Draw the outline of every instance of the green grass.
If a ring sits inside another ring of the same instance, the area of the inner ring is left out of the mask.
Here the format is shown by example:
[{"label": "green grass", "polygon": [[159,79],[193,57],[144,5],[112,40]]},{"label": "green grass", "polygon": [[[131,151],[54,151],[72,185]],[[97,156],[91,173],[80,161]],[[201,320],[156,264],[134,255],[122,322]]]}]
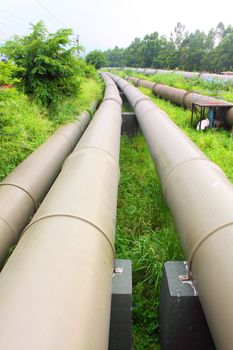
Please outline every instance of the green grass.
[{"label": "green grass", "polygon": [[123,136],[121,142],[121,156],[120,160],[121,174],[121,179],[119,191],[118,204],[116,238],[116,249],[118,258],[132,259],[133,268],[133,326],[134,350],[149,349],[159,349],[158,340],[158,301],[162,269],[164,262],[170,260],[178,260],[183,259],[183,255],[169,211],[163,199],[159,180],[155,172],[154,166],[151,159],[142,135],[130,138]]},{"label": "green grass", "polygon": [[61,125],[74,120],[77,115],[82,111],[89,108],[90,104],[96,99],[101,99],[103,85],[98,81],[91,79],[87,79],[83,84],[81,94],[75,99],[67,99],[57,107],[55,111],[47,110],[43,109],[37,105],[25,95],[21,92],[14,89],[0,89],[0,155],[0,180],[4,178],[10,172],[23,160],[50,136],[51,133]]},{"label": "green grass", "polygon": [[94,100],[98,100],[98,101],[102,98],[103,90],[103,82],[99,79],[95,80],[91,78],[87,79],[82,85],[81,91],[77,98],[68,98],[64,101],[60,102],[51,112],[47,110],[47,115],[50,120],[52,120],[53,124],[56,126],[67,123],[73,121],[75,116],[79,115],[83,110],[89,111],[89,107]]}]

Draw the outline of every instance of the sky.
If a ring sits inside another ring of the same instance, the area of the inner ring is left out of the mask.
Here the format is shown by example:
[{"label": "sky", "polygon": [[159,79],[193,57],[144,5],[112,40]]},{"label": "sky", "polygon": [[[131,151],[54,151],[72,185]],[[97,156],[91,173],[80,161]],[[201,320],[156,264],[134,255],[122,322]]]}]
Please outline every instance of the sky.
[{"label": "sky", "polygon": [[222,0],[218,2],[211,0],[197,0],[193,1],[183,0],[133,0],[67,0],[63,1],[55,0],[0,0],[0,43],[4,40],[8,39],[12,34],[24,35],[29,33],[30,23],[34,24],[42,19],[49,31],[53,32],[61,28],[72,28],[75,34],[80,36],[80,43],[85,49],[86,53],[92,50],[97,49],[103,50],[117,46],[120,47],[127,47],[135,37],[141,37],[156,31],[160,34],[169,37],[175,26],[178,21],[185,25],[187,31],[192,32],[198,29],[208,32],[212,27],[216,27],[219,22],[223,22],[226,26],[230,24],[233,25],[232,13],[233,9],[233,0]]}]

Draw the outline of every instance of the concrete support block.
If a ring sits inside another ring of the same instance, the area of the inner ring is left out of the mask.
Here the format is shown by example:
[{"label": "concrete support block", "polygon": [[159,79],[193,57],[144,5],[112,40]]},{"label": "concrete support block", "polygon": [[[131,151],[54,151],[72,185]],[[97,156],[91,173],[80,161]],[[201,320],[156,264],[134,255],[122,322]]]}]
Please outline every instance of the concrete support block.
[{"label": "concrete support block", "polygon": [[187,275],[187,266],[186,262],[166,262],[164,266],[160,297],[160,307],[159,311],[160,323],[160,330],[161,334],[160,339],[161,350],[187,350],[216,350],[199,300],[198,293],[193,284],[190,280],[185,281],[185,279],[181,277]]},{"label": "concrete support block", "polygon": [[111,318],[110,326],[109,341],[109,350],[131,350],[132,344],[132,329],[131,331],[132,323],[132,270],[131,261],[127,260],[117,259],[115,262],[116,271],[113,277],[112,290]]},{"label": "concrete support block", "polygon": [[123,112],[122,115],[122,123],[121,134],[125,134],[131,137],[132,137],[139,133],[139,125],[136,116],[134,112]]}]

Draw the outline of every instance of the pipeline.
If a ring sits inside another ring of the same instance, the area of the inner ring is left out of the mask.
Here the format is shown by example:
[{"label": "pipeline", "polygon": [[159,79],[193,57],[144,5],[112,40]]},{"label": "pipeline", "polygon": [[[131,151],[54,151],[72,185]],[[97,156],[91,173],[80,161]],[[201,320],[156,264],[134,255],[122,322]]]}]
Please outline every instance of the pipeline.
[{"label": "pipeline", "polygon": [[147,97],[126,81],[116,76],[108,74],[118,85],[135,111],[141,129],[144,135],[161,181],[165,199],[172,213],[182,244],[187,256],[192,277],[199,293],[199,297],[217,349],[226,350],[232,350],[233,338],[232,326],[233,322],[233,305],[232,301],[233,281],[233,256],[232,252],[233,230],[233,213],[232,209],[233,197],[233,187],[223,171],[206,157],[201,151],[169,118],[166,113],[162,111]]},{"label": "pipeline", "polygon": [[[61,127],[43,144],[27,158],[11,173],[0,183],[0,206],[1,210],[0,215],[0,264],[3,264],[8,252],[8,248],[17,242],[20,234],[28,223],[30,219],[38,208],[41,202],[61,170],[62,164],[67,156],[71,153],[84,131],[89,122],[89,116],[87,112],[83,112],[80,116],[78,121]],[[94,112],[96,105],[95,101],[90,108]]]},{"label": "pipeline", "polygon": [[[194,92],[176,88],[172,87],[162,84],[152,82],[139,78],[131,77],[127,77],[127,80],[133,82],[135,86],[148,88],[152,90],[155,95],[165,99],[179,106],[190,109],[192,108],[192,103],[195,102],[207,101],[214,102],[220,102],[215,98],[199,94]],[[228,126],[233,126],[233,107],[228,109],[226,116],[226,122]],[[225,104],[232,105],[231,103],[224,101]]]},{"label": "pipeline", "polygon": [[105,97],[103,101],[74,151],[67,159],[60,174],[23,235],[0,275],[0,349],[15,350],[76,350],[107,349],[108,345],[114,246],[114,236],[119,176],[119,158],[121,123],[121,101],[118,90],[112,80],[103,74],[106,85]]},{"label": "pipeline", "polygon": [[204,72],[191,72],[176,70],[155,69],[153,68],[145,68],[125,67],[108,67],[107,70],[115,69],[116,70],[128,70],[147,75],[162,74],[171,74],[173,73],[177,75],[180,75],[187,79],[194,78],[198,78],[209,81],[219,80],[224,82],[225,83],[229,82],[229,83],[233,84],[233,75],[231,74],[219,74]]}]

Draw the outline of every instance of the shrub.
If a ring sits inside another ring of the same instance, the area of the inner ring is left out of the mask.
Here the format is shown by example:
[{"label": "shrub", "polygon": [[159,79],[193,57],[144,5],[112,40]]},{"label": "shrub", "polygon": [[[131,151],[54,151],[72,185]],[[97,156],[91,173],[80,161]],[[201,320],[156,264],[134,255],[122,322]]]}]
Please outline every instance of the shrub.
[{"label": "shrub", "polygon": [[45,106],[49,106],[53,103],[57,102],[65,96],[76,96],[80,89],[81,82],[80,73],[80,59],[76,58],[77,45],[73,44],[70,38],[72,31],[71,29],[61,29],[54,33],[49,33],[41,21],[32,26],[32,30],[29,35],[22,37],[14,36],[13,39],[7,41],[1,50],[21,68],[17,73],[17,77],[21,79],[21,85],[26,93],[32,95],[34,98]]},{"label": "shrub", "polygon": [[5,63],[0,61],[0,86],[5,85],[12,85],[16,83],[20,82],[20,80],[16,78],[16,75],[20,70],[17,66],[10,61]]},{"label": "shrub", "polygon": [[98,50],[93,50],[95,51],[91,51],[86,57],[86,61],[87,63],[92,65],[97,69],[98,69],[104,66],[107,62],[106,63],[106,58],[103,52],[102,52]]}]

